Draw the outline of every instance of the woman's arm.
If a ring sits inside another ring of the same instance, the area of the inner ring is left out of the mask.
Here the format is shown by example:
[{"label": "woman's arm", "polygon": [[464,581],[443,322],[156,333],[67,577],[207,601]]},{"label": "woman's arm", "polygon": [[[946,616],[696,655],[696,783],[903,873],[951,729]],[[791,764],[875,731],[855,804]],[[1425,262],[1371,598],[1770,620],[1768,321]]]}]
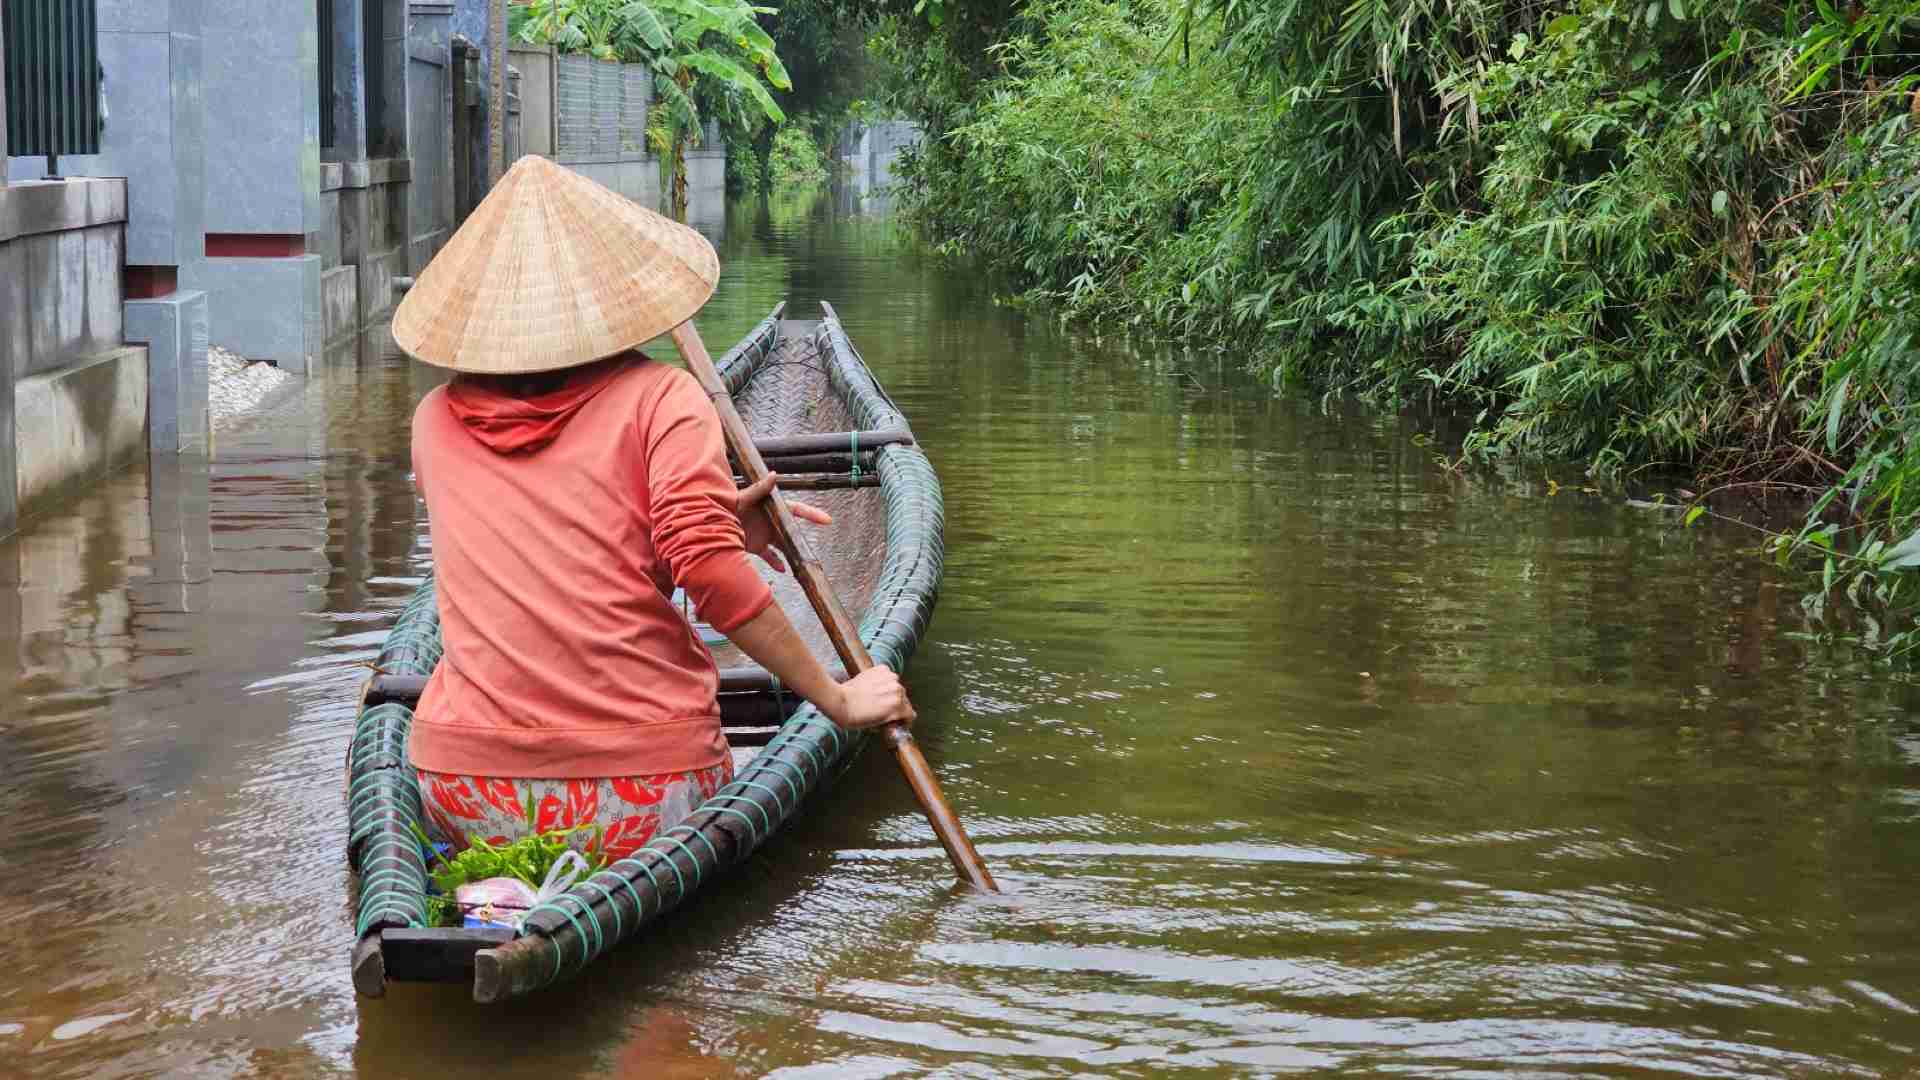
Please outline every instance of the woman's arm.
[{"label": "woman's arm", "polygon": [[878,665],[843,683],[836,683],[813,655],[779,606],[774,604],[730,632],[728,639],[782,682],[821,709],[830,719],[843,728],[858,730],[896,722],[911,723],[917,716],[898,677],[891,669]]},{"label": "woman's arm", "polygon": [[[777,604],[734,630],[729,639],[788,686],[812,702],[843,728],[860,729],[897,721],[911,723],[916,716],[902,684],[891,670],[880,666],[844,684],[835,684],[801,639]],[[773,531],[764,503],[776,485],[777,474],[770,474],[739,492],[736,510],[742,526],[746,550],[763,558],[775,571],[786,572],[786,563],[773,539]],[[788,508],[797,517],[823,526],[833,521],[826,512],[809,504],[789,501]]]},{"label": "woman's arm", "polygon": [[[675,372],[642,426],[648,437],[648,510],[655,548],[670,567],[674,581],[686,589],[703,618],[784,683],[818,707],[837,724],[850,730],[912,720],[915,714],[895,673],[885,668],[872,669],[838,685],[807,648],[746,557],[750,543],[764,554],[772,551],[762,502],[772,485],[756,485],[747,499],[735,490],[722,435],[713,407],[691,378]],[[810,507],[802,515],[815,522],[831,521],[824,513]]]}]

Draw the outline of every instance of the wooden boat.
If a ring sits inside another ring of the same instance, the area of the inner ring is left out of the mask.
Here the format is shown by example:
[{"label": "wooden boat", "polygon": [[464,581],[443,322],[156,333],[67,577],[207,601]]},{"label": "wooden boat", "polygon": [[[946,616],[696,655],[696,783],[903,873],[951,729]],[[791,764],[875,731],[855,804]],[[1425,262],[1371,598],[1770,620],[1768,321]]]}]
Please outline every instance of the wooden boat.
[{"label": "wooden boat", "polygon": [[[405,607],[382,648],[375,675],[366,686],[348,760],[349,862],[356,876],[357,941],[351,957],[355,987],[364,995],[379,997],[388,981],[470,982],[477,1002],[498,1002],[530,992],[576,972],[698,893],[769,840],[856,754],[866,739],[846,734],[726,644],[715,644],[723,724],[736,761],[736,778],[680,825],[529,913],[519,930],[427,927],[427,868],[419,839],[422,799],[406,754],[412,709],[442,652],[431,577]],[[808,537],[849,612],[863,613],[860,633],[875,661],[902,670],[930,619],[943,564],[943,508],[939,482],[904,418],[857,354],[829,305],[818,322],[784,320],[784,303],[721,359],[717,366],[770,467],[832,514],[835,524]],[[765,571],[783,608],[825,663],[835,665],[832,650],[809,604],[791,578]]]}]

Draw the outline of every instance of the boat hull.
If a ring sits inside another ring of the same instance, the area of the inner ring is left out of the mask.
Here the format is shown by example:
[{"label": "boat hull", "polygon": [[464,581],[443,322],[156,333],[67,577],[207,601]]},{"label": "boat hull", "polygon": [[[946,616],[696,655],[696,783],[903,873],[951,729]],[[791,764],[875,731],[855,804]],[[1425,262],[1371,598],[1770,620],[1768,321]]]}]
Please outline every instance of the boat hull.
[{"label": "boat hull", "polygon": [[[397,619],[366,689],[348,763],[349,861],[355,871],[356,943],[351,961],[358,992],[377,997],[389,981],[470,982],[475,1000],[491,1004],[533,992],[587,966],[667,911],[692,901],[716,878],[766,844],[860,751],[869,736],[845,733],[725,643],[712,648],[723,675],[719,701],[737,775],[683,823],[529,913],[520,932],[426,927],[427,869],[420,850],[421,800],[405,751],[412,706],[442,651],[431,577]],[[817,323],[785,320],[779,307],[717,364],[758,444],[777,449],[771,466],[834,515],[835,525],[806,536],[848,609],[861,614],[861,636],[876,662],[903,670],[931,619],[943,562],[943,504],[938,480],[903,416],[853,348],[830,305]],[[795,581],[766,571],[777,598],[818,657],[832,666],[832,650]]]}]

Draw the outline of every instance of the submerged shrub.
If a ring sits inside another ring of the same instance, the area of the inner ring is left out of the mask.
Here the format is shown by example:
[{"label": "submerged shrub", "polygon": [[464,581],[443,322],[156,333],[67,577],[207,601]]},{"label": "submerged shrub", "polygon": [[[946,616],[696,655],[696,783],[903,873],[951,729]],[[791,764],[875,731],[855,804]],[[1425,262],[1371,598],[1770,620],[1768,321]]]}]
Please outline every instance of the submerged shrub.
[{"label": "submerged shrub", "polygon": [[[1920,185],[1913,124],[1920,121],[1920,0],[1868,0],[1838,9],[1819,0],[1563,0],[1041,0],[1002,18],[987,64],[959,61],[953,33],[899,19],[881,46],[923,76],[906,101],[935,136],[908,168],[907,210],[948,249],[981,257],[1010,273],[1017,289],[1072,316],[1124,320],[1234,351],[1278,382],[1355,392],[1386,402],[1427,394],[1468,405],[1476,418],[1467,451],[1576,457],[1601,474],[1657,467],[1692,470],[1712,484],[1787,484],[1824,494],[1791,547],[1817,554],[1829,585],[1897,607],[1910,604],[1901,538],[1920,525],[1920,450],[1914,416]],[[976,36],[998,6],[945,3],[944,21]]]},{"label": "submerged shrub", "polygon": [[775,186],[793,186],[818,183],[826,179],[828,174],[827,160],[805,126],[782,126],[774,135],[768,165],[768,178]]}]

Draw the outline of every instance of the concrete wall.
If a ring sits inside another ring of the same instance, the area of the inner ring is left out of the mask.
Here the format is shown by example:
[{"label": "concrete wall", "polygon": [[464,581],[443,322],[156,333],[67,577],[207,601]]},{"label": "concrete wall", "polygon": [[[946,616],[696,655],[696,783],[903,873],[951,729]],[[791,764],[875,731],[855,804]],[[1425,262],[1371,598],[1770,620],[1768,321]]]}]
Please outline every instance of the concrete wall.
[{"label": "concrete wall", "polygon": [[697,193],[705,203],[717,195],[724,200],[725,169],[726,151],[715,133],[712,141],[687,151],[687,162],[689,205],[693,204]]},{"label": "concrete wall", "polygon": [[880,121],[872,125],[850,124],[840,136],[840,160],[848,169],[848,185],[856,194],[884,193],[893,182],[893,164],[902,148],[918,144],[924,134],[919,126],[909,121]]},{"label": "concrete wall", "polygon": [[[206,113],[203,88],[203,0],[102,0],[98,7],[98,46],[108,117],[102,128],[100,154],[62,157],[63,175],[127,178],[123,262],[129,266],[171,271],[177,283],[195,280],[204,257],[206,164]],[[128,314],[125,340],[150,345],[150,393],[175,402],[178,388],[189,387],[189,397],[179,403],[183,412],[151,427],[157,439],[154,449],[190,448],[204,442],[204,421],[195,421],[191,389],[205,383],[205,345],[182,351],[178,345],[204,339],[182,334],[179,318],[146,316],[134,321]],[[25,159],[24,174],[38,176],[45,170],[39,159]],[[120,344],[121,336],[118,331],[91,343],[97,347]]]},{"label": "concrete wall", "polygon": [[333,143],[321,147],[322,160],[329,161],[360,159],[366,156],[365,60],[360,44],[363,28],[363,0],[333,0],[331,25],[317,28],[331,37],[331,98],[319,102],[319,107],[332,116]]},{"label": "concrete wall", "polygon": [[[516,51],[515,60],[525,59],[533,68],[552,73],[541,80],[522,75],[521,104],[527,150],[532,153],[535,140],[544,138],[550,142],[552,159],[650,208],[661,204],[660,160],[646,149],[645,138],[646,117],[652,103],[652,76],[643,65],[614,63],[577,55],[539,57]],[[710,163],[689,164],[690,188],[712,186],[717,192],[724,183],[724,151],[716,174]],[[533,117],[545,117],[545,136],[536,132]]]},{"label": "concrete wall", "polygon": [[127,184],[120,180],[76,180],[67,182],[16,181],[0,193],[0,311],[0,372],[14,379],[59,368],[83,355],[122,344],[120,297]]},{"label": "concrete wall", "polygon": [[[318,43],[313,0],[249,0],[224,6],[205,28],[205,100],[208,170],[205,192],[206,233],[308,236],[320,227],[318,96]],[[224,340],[225,305],[216,305],[213,317],[216,340]]]},{"label": "concrete wall", "polygon": [[6,152],[7,142],[6,78],[5,69],[4,28],[0,26],[0,188],[7,185],[9,173],[9,163]]},{"label": "concrete wall", "polygon": [[488,161],[488,149],[491,126],[488,120],[491,81],[492,44],[488,14],[490,0],[453,0],[453,10],[450,19],[450,33],[465,38],[478,48],[476,107],[474,113],[473,137],[461,151],[467,155],[481,188],[485,189]]},{"label": "concrete wall", "polygon": [[56,494],[145,450],[147,438],[147,349],[124,346],[123,277],[128,186],[123,180],[76,179],[68,181],[15,183],[0,188],[0,535],[14,531],[21,517],[45,508]]},{"label": "concrete wall", "polygon": [[209,300],[211,340],[254,360],[267,360],[298,374],[306,374],[320,355],[324,343],[320,282],[321,258],[318,254],[281,257],[219,257],[206,259],[199,280]]},{"label": "concrete wall", "polygon": [[320,185],[318,39],[313,0],[252,0],[223,6],[204,26],[205,106],[208,169],[205,190],[205,233],[297,239],[269,255],[225,254],[206,257],[198,271],[181,284],[207,292],[211,340],[245,355],[303,372],[316,360],[321,346],[319,256],[299,253],[316,251],[324,222]]},{"label": "concrete wall", "polygon": [[14,389],[18,513],[23,518],[50,507],[58,496],[141,454],[146,449],[147,393],[147,347],[135,345],[106,350],[65,367],[19,380]]},{"label": "concrete wall", "polygon": [[521,136],[518,153],[554,158],[556,150],[554,91],[556,72],[556,57],[552,48],[516,45],[509,49],[509,63],[520,72]]},{"label": "concrete wall", "polygon": [[413,176],[408,223],[408,273],[418,274],[441,248],[454,226],[454,170],[451,122],[453,90],[449,56],[453,4],[413,0],[410,11],[408,78],[408,124]]},{"label": "concrete wall", "polygon": [[902,149],[918,145],[923,135],[921,127],[909,121],[887,121],[873,125],[868,134],[869,166],[873,187],[880,190],[888,188],[893,183],[893,163]]},{"label": "concrete wall", "polygon": [[189,279],[204,250],[207,168],[202,0],[112,0],[99,4],[99,50],[110,116],[102,133],[101,154],[84,169],[61,167],[75,174],[130,177],[126,257],[131,266],[179,266]]}]

